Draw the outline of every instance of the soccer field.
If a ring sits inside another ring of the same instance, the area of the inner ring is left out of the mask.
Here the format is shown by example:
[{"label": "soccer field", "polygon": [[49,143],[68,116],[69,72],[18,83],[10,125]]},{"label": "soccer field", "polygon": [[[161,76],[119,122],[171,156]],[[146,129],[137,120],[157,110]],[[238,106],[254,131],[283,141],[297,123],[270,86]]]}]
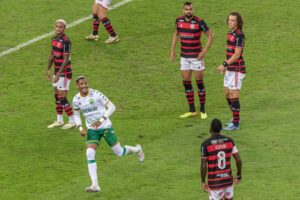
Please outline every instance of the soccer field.
[{"label": "soccer field", "polygon": [[[116,157],[106,143],[102,140],[96,156],[101,193],[93,194],[84,192],[84,188],[90,184],[87,168],[85,152],[85,140],[79,136],[79,130],[46,129],[47,125],[56,119],[55,106],[51,84],[46,80],[45,71],[51,44],[51,36],[0,58],[0,79],[1,83],[0,110],[0,199],[7,200],[25,199],[36,200],[70,200],[96,199],[109,200],[167,200],[208,199],[208,194],[202,192],[200,174],[200,145],[209,135],[210,120],[217,117],[226,123],[231,117],[223,92],[223,76],[216,72],[216,68],[222,63],[225,53],[227,30],[225,20],[228,13],[233,10],[239,10],[244,18],[244,31],[246,38],[244,56],[247,67],[247,75],[241,93],[241,130],[225,133],[234,139],[243,161],[243,182],[235,188],[235,200],[291,200],[298,199],[300,195],[300,136],[299,132],[300,100],[300,44],[299,1],[287,0],[283,2],[267,0],[263,1],[227,0],[194,1],[195,14],[203,18],[214,33],[214,42],[205,59],[206,68],[205,77],[207,100],[206,108],[209,117],[206,121],[199,118],[179,119],[179,115],[187,111],[187,106],[179,70],[179,47],[176,62],[170,63],[169,56],[172,34],[174,30],[176,17],[182,14],[182,0],[134,0],[109,12],[109,17],[121,39],[119,43],[112,45],[103,44],[109,35],[100,24],[100,39],[96,42],[85,41],[84,37],[90,33],[92,28],[92,19],[71,28],[66,31],[72,42],[72,54],[73,76],[84,75],[88,78],[90,87],[100,90],[113,101],[117,109],[112,118],[113,125],[122,145],[142,143],[145,154],[145,163],[141,164],[134,155],[121,158]],[[53,21],[62,17],[69,23],[91,14],[92,1],[42,1],[36,0],[6,1],[0,0],[0,53],[53,30]],[[68,97],[70,101],[77,92],[73,78]],[[235,163],[232,159],[233,172],[235,175]],[[113,0],[113,5],[121,1]]]}]

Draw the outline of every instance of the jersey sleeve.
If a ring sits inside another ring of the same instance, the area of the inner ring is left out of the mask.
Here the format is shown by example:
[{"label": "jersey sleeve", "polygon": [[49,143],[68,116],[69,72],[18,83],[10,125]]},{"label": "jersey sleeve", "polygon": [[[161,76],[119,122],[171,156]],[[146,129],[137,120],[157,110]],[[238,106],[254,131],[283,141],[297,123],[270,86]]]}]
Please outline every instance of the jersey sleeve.
[{"label": "jersey sleeve", "polygon": [[232,146],[233,146],[232,150],[232,154],[238,153],[238,150],[233,140],[231,138]]},{"label": "jersey sleeve", "polygon": [[232,153],[233,154],[238,153],[238,150],[236,146],[233,146]]},{"label": "jersey sleeve", "polygon": [[105,106],[107,105],[110,100],[102,93],[96,90],[95,89],[95,94],[97,101],[101,103]]},{"label": "jersey sleeve", "polygon": [[71,52],[71,42],[69,40],[65,40],[63,43],[63,53],[66,54],[70,54]]},{"label": "jersey sleeve", "polygon": [[239,34],[238,36],[237,34],[235,45],[236,47],[243,48],[244,46],[245,38],[243,34]]},{"label": "jersey sleeve", "polygon": [[202,21],[199,21],[199,26],[200,30],[204,32],[205,33],[206,33],[210,30],[208,26],[207,25],[204,20],[200,20]]},{"label": "jersey sleeve", "polygon": [[201,146],[201,158],[202,158],[206,159],[208,156],[207,148],[205,144],[203,143]]},{"label": "jersey sleeve", "polygon": [[73,109],[75,110],[79,110],[80,109],[79,104],[75,95],[72,102]]}]

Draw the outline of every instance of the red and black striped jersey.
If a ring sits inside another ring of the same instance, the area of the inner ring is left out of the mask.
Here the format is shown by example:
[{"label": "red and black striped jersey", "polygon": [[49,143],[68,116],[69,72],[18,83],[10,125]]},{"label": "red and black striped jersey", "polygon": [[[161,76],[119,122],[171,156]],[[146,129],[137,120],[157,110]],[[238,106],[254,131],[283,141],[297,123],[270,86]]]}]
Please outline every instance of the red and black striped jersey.
[{"label": "red and black striped jersey", "polygon": [[[61,36],[56,36],[52,38],[52,53],[54,57],[54,63],[55,67],[54,74],[56,75],[60,69],[61,66],[63,62],[63,56],[66,54],[71,54],[71,42],[68,36],[64,34]],[[70,58],[69,57],[69,61],[61,75],[62,76],[69,78],[72,78],[72,71]]]},{"label": "red and black striped jersey", "polygon": [[208,185],[211,190],[216,190],[228,187],[233,184],[233,178],[231,170],[231,155],[238,152],[233,140],[227,136],[219,135],[214,135],[202,143],[201,150],[201,155],[202,159],[207,159],[208,169]]},{"label": "red and black striped jersey", "polygon": [[186,20],[185,16],[181,16],[176,19],[176,28],[177,32],[180,37],[181,45],[181,57],[188,58],[197,58],[202,49],[201,40],[201,36],[202,32],[206,33],[209,31],[209,27],[207,25],[204,20],[196,16],[193,16],[191,20],[189,21]]},{"label": "red and black striped jersey", "polygon": [[242,52],[240,56],[237,60],[237,61],[229,65],[227,68],[228,71],[234,71],[242,73],[246,73],[246,69],[245,64],[243,57],[243,50],[245,41],[245,37],[243,33],[240,29],[238,29],[232,32],[233,31],[230,31],[228,32],[227,41],[226,56],[227,60],[231,58],[234,53],[236,48],[242,48]]}]

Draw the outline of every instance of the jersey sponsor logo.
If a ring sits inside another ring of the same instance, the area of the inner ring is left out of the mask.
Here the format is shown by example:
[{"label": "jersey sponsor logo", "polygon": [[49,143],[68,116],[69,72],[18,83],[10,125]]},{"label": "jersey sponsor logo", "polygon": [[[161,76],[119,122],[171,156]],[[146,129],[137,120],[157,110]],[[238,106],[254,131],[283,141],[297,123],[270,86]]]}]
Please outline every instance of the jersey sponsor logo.
[{"label": "jersey sponsor logo", "polygon": [[180,37],[183,38],[193,39],[194,38],[194,34],[180,33]]},{"label": "jersey sponsor logo", "polygon": [[191,24],[190,27],[191,29],[195,29],[195,25],[193,24]]},{"label": "jersey sponsor logo", "polygon": [[97,106],[93,107],[91,107],[84,109],[82,109],[82,113],[87,113],[92,112],[97,110]]},{"label": "jersey sponsor logo", "polygon": [[225,144],[219,144],[221,145],[216,145],[215,148],[217,150],[223,149],[227,147],[227,145]]},{"label": "jersey sponsor logo", "polygon": [[220,173],[222,174],[218,174],[215,176],[221,178],[225,178],[229,176],[230,176],[229,173]]}]

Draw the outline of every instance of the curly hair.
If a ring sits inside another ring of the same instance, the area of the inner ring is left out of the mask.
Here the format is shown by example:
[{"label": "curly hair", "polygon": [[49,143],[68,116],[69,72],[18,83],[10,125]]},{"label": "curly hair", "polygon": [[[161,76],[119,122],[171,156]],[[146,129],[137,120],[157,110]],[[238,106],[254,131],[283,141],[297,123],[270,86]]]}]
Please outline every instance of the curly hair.
[{"label": "curly hair", "polygon": [[237,25],[238,29],[242,30],[243,26],[243,19],[240,13],[236,11],[232,11],[234,12],[229,13],[226,20],[226,24],[228,25],[228,22],[229,16],[236,16],[237,18]]}]

